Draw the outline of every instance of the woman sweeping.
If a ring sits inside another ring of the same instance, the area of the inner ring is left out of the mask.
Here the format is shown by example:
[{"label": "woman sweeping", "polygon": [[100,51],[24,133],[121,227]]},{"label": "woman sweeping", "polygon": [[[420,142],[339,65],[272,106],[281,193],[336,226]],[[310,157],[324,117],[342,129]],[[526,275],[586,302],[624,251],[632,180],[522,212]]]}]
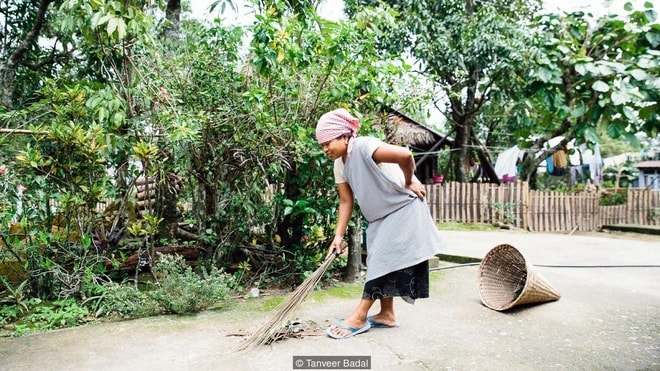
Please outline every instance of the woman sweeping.
[{"label": "woman sweeping", "polygon": [[[334,174],[339,196],[338,218],[334,237],[329,253],[342,253],[341,245],[356,199],[367,222],[367,275],[362,297],[355,311],[335,325],[329,327],[326,332],[330,337],[341,339],[353,336],[376,327],[393,327],[398,325],[394,310],[394,297],[400,297],[411,305],[417,298],[427,298],[429,294],[428,259],[441,251],[444,246],[425,202],[425,191],[423,186],[414,176],[415,163],[411,153],[407,149],[382,142],[378,138],[356,136],[361,123],[345,109],[337,109],[321,116],[316,128],[316,138],[327,156],[334,161]],[[380,300],[380,312],[369,317],[368,313],[376,300]]]}]

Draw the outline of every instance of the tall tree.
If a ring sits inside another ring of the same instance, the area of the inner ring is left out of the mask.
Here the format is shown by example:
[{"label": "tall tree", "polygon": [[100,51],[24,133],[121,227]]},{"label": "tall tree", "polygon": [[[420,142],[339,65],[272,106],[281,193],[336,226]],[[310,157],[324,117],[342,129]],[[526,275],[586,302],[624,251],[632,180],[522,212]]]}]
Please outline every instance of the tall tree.
[{"label": "tall tree", "polygon": [[[308,237],[319,242],[313,231],[326,224],[327,212],[332,213],[333,201],[324,196],[334,184],[328,181],[330,168],[313,138],[313,132],[318,116],[325,111],[343,105],[357,112],[364,112],[368,115],[363,118],[365,132],[370,131],[371,112],[380,112],[384,106],[391,105],[398,96],[403,104],[413,101],[414,94],[397,94],[394,88],[402,78],[405,64],[398,61],[380,59],[374,43],[379,31],[366,22],[355,24],[329,22],[318,17],[313,8],[305,7],[305,15],[293,13],[289,16],[280,8],[269,7],[263,15],[259,15],[251,46],[252,85],[260,88],[260,100],[266,98],[270,109],[263,113],[263,121],[276,123],[281,127],[287,127],[286,148],[289,167],[282,182],[283,213],[277,231],[285,245],[304,247],[313,245],[305,242]],[[287,8],[286,2],[273,2],[269,4]],[[292,103],[286,96],[296,97]]]},{"label": "tall tree", "polygon": [[[525,73],[529,41],[525,28],[532,13],[538,5],[538,1],[497,1],[487,4],[471,0],[461,1],[384,1],[398,12],[400,28],[394,29],[393,36],[381,42],[381,48],[402,52],[408,51],[419,64],[420,72],[439,90],[434,102],[447,118],[450,135],[455,138],[450,157],[450,178],[457,181],[468,181],[467,165],[476,153],[493,181],[498,181],[491,164],[490,156],[484,144],[484,136],[497,127],[502,120],[479,114],[488,106],[499,107],[509,106],[514,95],[518,93]],[[367,5],[374,5],[375,1],[357,1],[347,1],[347,11],[351,14]]]},{"label": "tall tree", "polygon": [[[43,239],[33,245],[35,261],[25,266],[35,270],[35,280],[68,276],[43,272],[62,249],[72,252],[66,257],[74,259],[82,244],[61,233],[50,233],[54,216],[49,205],[55,204],[67,231],[74,231],[95,253],[113,254],[120,236],[129,232],[141,238],[138,249],[162,242],[154,230],[161,222],[159,213],[145,222],[129,212],[133,198],[129,184],[140,176],[166,175],[175,170],[185,182],[183,191],[194,206],[184,219],[196,228],[187,236],[207,259],[222,264],[232,260],[239,247],[250,247],[253,239],[267,250],[269,243],[295,253],[289,268],[300,271],[316,268],[325,251],[325,230],[330,230],[335,202],[330,165],[313,138],[314,125],[321,112],[343,105],[357,112],[375,112],[399,97],[395,90],[406,64],[380,60],[374,47],[374,30],[367,22],[358,25],[328,22],[317,17],[312,8],[303,7],[307,14],[302,17],[292,13],[285,2],[272,1],[272,6],[257,14],[255,25],[245,29],[225,27],[219,19],[207,25],[194,21],[182,22],[180,43],[157,43],[164,30],[151,14],[160,14],[140,1],[116,2],[65,0],[52,13],[52,28],[62,35],[61,49],[74,51],[51,78],[37,80],[43,86],[32,93],[34,101],[10,112],[0,112],[0,119],[12,125],[30,121],[39,137],[27,137],[25,146],[0,136],[3,152],[9,145],[16,154],[12,174],[16,182],[28,187],[25,210],[41,210],[24,216],[23,222],[43,232]],[[96,211],[97,202],[106,196],[117,200],[116,213],[107,218]],[[97,259],[73,266],[93,272],[102,256],[93,254]],[[252,34],[248,57],[242,54],[245,31]],[[363,116],[365,130],[369,131],[372,116]],[[106,169],[122,175],[111,179]],[[50,246],[45,252],[35,250],[41,246]],[[17,247],[32,246],[29,240]]]},{"label": "tall tree", "polygon": [[[645,4],[645,9],[634,11],[629,2],[625,8],[630,12],[623,16],[609,15],[596,20],[581,12],[562,15],[547,15],[540,18],[540,30],[537,47],[531,59],[535,62],[529,81],[528,99],[524,101],[518,116],[527,122],[520,122],[518,137],[535,139],[529,144],[529,155],[524,163],[522,176],[526,179],[532,178],[539,163],[570,140],[591,145],[599,143],[599,131],[604,132],[611,138],[624,138],[633,143],[637,142],[636,134],[643,133],[654,139],[660,130],[658,115],[660,83],[660,59],[657,51],[660,44],[660,26],[657,22],[657,15],[650,2]],[[546,140],[561,135],[565,139],[549,150],[543,150]]]}]

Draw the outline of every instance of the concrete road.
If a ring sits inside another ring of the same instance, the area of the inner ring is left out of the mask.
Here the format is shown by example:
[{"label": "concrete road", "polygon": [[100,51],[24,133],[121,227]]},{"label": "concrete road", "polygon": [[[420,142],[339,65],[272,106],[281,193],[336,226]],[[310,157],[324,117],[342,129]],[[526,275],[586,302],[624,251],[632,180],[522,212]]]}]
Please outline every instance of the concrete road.
[{"label": "concrete road", "polygon": [[[245,353],[237,353],[233,350],[246,338],[230,334],[255,332],[273,313],[254,313],[238,310],[206,311],[194,316],[166,316],[114,323],[97,324],[47,333],[0,339],[0,370],[289,370],[294,368],[294,356],[335,356],[339,357],[360,356],[369,361],[367,368],[376,370],[660,370],[660,237],[630,236],[535,234],[517,231],[477,232],[441,231],[447,243],[447,254],[481,258],[496,245],[507,242],[517,248],[542,276],[562,293],[561,299],[553,302],[514,308],[506,313],[489,309],[481,303],[477,286],[478,266],[462,266],[432,272],[431,298],[409,305],[397,299],[395,303],[400,327],[389,329],[374,329],[350,339],[334,340],[324,335],[322,329],[354,310],[358,298],[339,298],[307,299],[296,312],[296,316],[307,325],[308,332],[318,329],[318,334],[297,339],[292,338]],[[621,267],[575,268],[584,265]]]}]

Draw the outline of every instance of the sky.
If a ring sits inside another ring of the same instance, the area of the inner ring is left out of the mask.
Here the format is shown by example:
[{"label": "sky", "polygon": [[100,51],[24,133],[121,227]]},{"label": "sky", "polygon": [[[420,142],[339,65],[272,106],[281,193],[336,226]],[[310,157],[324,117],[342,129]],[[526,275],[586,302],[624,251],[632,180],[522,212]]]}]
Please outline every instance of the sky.
[{"label": "sky", "polygon": [[[581,10],[587,12],[591,12],[595,17],[623,12],[624,4],[629,1],[635,5],[635,9],[641,8],[646,1],[650,2],[654,5],[654,9],[660,12],[660,0],[546,0],[544,10],[549,12],[574,11]],[[319,12],[327,19],[337,20],[342,18],[343,1],[339,0],[325,0],[320,7]],[[216,9],[213,15],[208,13],[208,7],[215,0],[191,0],[193,13],[197,17],[203,19],[218,16],[220,10]],[[236,24],[248,24],[252,23],[252,17],[249,9],[241,9],[237,14],[230,10],[224,13],[224,17]],[[234,0],[235,3],[241,3],[244,1],[238,0]]]}]

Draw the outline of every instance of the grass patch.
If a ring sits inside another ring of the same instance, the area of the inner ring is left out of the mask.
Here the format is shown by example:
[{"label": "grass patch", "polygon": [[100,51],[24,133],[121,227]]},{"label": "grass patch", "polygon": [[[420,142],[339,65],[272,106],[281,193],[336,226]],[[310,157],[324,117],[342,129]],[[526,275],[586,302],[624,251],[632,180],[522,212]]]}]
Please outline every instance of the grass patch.
[{"label": "grass patch", "polygon": [[362,292],[363,288],[363,282],[353,284],[339,283],[332,287],[328,287],[321,290],[316,290],[310,293],[309,298],[319,301],[323,301],[329,298],[345,298],[343,299],[357,298],[361,297]]},{"label": "grass patch", "polygon": [[[293,292],[281,292],[273,291],[271,296],[262,296],[258,298],[246,298],[224,308],[212,308],[215,310],[221,310],[225,311],[238,310],[244,312],[272,312],[278,309],[290,296]],[[347,284],[339,282],[331,286],[324,287],[321,289],[316,289],[309,293],[307,299],[318,301],[324,301],[333,298],[357,298],[361,297],[363,287],[363,283]]]},{"label": "grass patch", "polygon": [[445,279],[445,271],[432,271],[430,272],[429,273],[429,282],[431,287],[440,287]]},{"label": "grass patch", "polygon": [[467,231],[495,231],[499,229],[491,224],[481,223],[470,223],[448,222],[444,222],[442,223],[436,223],[438,229],[441,230]]},{"label": "grass patch", "polygon": [[279,296],[268,298],[262,301],[259,310],[268,312],[274,310],[280,306],[288,296],[288,295],[284,296]]},{"label": "grass patch", "polygon": [[237,310],[244,312],[269,312],[273,311],[279,307],[289,295],[283,295],[278,294],[277,296],[263,296],[259,298],[249,298],[244,300],[240,300],[235,302],[231,305],[225,308],[214,308],[228,311]]},{"label": "grass patch", "polygon": [[[221,312],[229,316],[232,320],[243,321],[247,319],[251,321],[262,314],[269,316],[273,315],[290,296],[293,293],[289,291],[279,291],[275,290],[258,298],[251,298],[243,297],[233,301],[232,305],[210,308],[212,311]],[[331,301],[336,298],[351,299],[358,300],[361,296],[363,287],[363,283],[347,284],[338,282],[331,285],[325,286],[321,289],[317,289],[309,293],[306,301],[320,302]]]},{"label": "grass patch", "polygon": [[466,257],[454,255],[442,254],[437,254],[436,256],[442,261],[460,264],[473,263],[477,263],[481,262],[482,259],[474,258],[470,257]]}]

